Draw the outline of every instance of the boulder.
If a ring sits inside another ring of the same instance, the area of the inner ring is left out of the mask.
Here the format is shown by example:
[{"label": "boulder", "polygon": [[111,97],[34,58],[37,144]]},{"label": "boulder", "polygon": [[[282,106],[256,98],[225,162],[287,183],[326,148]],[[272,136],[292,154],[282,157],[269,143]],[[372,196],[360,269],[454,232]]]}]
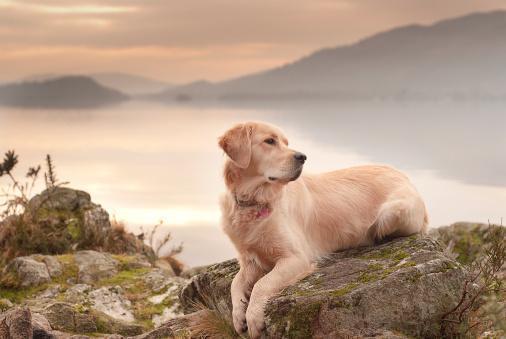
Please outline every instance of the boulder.
[{"label": "boulder", "polygon": [[36,260],[31,257],[17,257],[10,262],[4,269],[4,274],[9,274],[14,275],[18,285],[22,287],[36,286],[45,283],[49,282],[51,279],[47,268],[45,264]]},{"label": "boulder", "polygon": [[111,286],[109,287],[104,287],[91,291],[88,295],[93,309],[101,312],[113,318],[126,322],[132,322],[135,320],[131,309],[131,302],[123,296],[123,289],[119,286]]},{"label": "boulder", "polygon": [[32,339],[33,337],[32,319],[30,310],[26,307],[20,308],[22,307],[12,309],[0,315],[0,338],[5,339]]},{"label": "boulder", "polygon": [[52,329],[50,324],[48,320],[42,315],[37,313],[32,313],[32,318],[33,338],[36,339],[51,339],[54,337],[51,333]]},{"label": "boulder", "polygon": [[74,211],[83,208],[89,208],[91,204],[91,198],[89,194],[83,191],[73,189],[64,187],[55,187],[46,190],[35,196],[30,200],[28,206],[31,210],[50,209]]},{"label": "boulder", "polygon": [[84,251],[80,251],[75,254],[75,261],[78,267],[78,271],[79,283],[91,284],[101,279],[112,277],[118,273],[118,268],[119,262],[113,258],[110,254],[98,252],[90,250],[86,250]]},{"label": "boulder", "polygon": [[61,302],[53,302],[44,309],[43,314],[50,324],[53,329],[63,331],[67,331],[71,332],[75,330],[74,316],[76,312],[73,306],[69,304]]},{"label": "boulder", "polygon": [[[266,326],[265,333],[266,338],[339,338],[380,336],[392,338],[423,337],[438,337],[440,317],[458,302],[466,270],[458,263],[444,254],[440,245],[432,239],[413,236],[397,239],[383,244],[333,253],[320,262],[315,272],[282,292],[267,303],[265,313]],[[231,324],[230,283],[240,267],[234,259],[208,267],[206,271],[194,277],[181,293],[180,298],[186,313],[195,312],[195,303],[199,303],[219,313]]]}]

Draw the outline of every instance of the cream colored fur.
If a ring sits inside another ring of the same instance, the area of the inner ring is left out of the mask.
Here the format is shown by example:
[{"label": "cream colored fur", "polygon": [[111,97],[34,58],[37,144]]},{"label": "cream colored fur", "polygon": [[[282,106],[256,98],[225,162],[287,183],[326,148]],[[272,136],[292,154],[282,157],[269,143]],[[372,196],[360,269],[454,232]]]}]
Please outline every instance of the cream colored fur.
[{"label": "cream colored fur", "polygon": [[[372,244],[385,236],[405,236],[426,230],[428,220],[424,203],[417,191],[404,174],[390,167],[375,165],[354,167],[317,175],[298,175],[302,169],[301,163],[294,158],[295,151],[288,147],[288,141],[281,130],[267,123],[249,122],[232,127],[220,138],[219,144],[228,156],[225,166],[224,175],[228,191],[221,199],[223,229],[237,248],[240,270],[233,280],[231,288],[234,328],[240,333],[248,329],[251,338],[258,338],[264,326],[264,306],[269,298],[310,273],[317,259],[337,250]],[[273,138],[274,144],[269,143]]]}]

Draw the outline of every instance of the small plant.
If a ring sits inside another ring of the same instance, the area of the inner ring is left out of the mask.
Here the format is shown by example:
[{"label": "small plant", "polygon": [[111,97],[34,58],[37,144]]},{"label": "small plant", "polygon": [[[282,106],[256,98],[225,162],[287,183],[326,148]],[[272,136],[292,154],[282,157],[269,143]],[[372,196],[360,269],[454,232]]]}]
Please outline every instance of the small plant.
[{"label": "small plant", "polygon": [[[484,322],[496,322],[492,325],[502,324],[498,321],[495,321],[495,314],[499,313],[504,315],[504,307],[497,309],[501,305],[494,302],[497,298],[505,293],[504,278],[500,276],[500,272],[506,261],[506,229],[503,227],[493,227],[490,225],[485,235],[488,245],[484,247],[482,254],[467,267],[469,271],[468,276],[464,282],[463,289],[459,302],[451,309],[442,316],[440,332],[442,337],[451,338],[469,336],[473,329],[481,326],[485,326]],[[489,312],[486,311],[488,306]]]},{"label": "small plant", "polygon": [[142,240],[146,242],[154,251],[157,257],[165,257],[169,256],[172,257],[182,252],[183,248],[183,244],[182,243],[177,246],[171,248],[168,253],[162,255],[161,253],[163,249],[167,246],[171,239],[171,233],[167,233],[163,238],[158,238],[159,233],[159,229],[163,226],[163,220],[162,220],[147,232],[141,227],[141,233],[138,237]]},{"label": "small plant", "polygon": [[[40,165],[34,166],[29,168],[26,174],[27,181],[23,183],[14,176],[12,172],[18,163],[18,156],[14,150],[10,150],[5,153],[3,161],[0,165],[0,177],[5,176],[9,178],[12,184],[6,189],[2,188],[2,196],[4,201],[0,204],[0,208],[4,207],[0,215],[1,218],[5,218],[11,215],[15,215],[24,212],[32,195],[33,189],[39,177],[41,169]],[[51,157],[48,153],[46,156],[46,172],[44,173],[46,188],[49,189],[65,185],[69,182],[58,182],[56,177],[55,168]]]}]

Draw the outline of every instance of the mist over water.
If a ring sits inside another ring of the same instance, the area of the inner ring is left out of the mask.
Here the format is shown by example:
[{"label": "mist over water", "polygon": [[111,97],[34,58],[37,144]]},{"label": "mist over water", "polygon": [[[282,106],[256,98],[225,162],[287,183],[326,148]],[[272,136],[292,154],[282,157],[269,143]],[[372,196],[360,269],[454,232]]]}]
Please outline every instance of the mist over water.
[{"label": "mist over water", "polygon": [[248,120],[260,120],[274,123],[284,129],[290,141],[290,146],[309,155],[304,172],[318,172],[367,163],[384,163],[398,167],[410,176],[426,201],[433,227],[461,220],[499,223],[501,217],[506,216],[506,118],[502,103],[464,102],[357,102],[262,104],[255,103],[239,106],[199,106],[191,105],[171,106],[133,102],[119,106],[95,110],[24,110],[0,108],[0,152],[15,148],[21,157],[16,174],[21,178],[28,167],[42,162],[45,154],[50,153],[55,161],[59,179],[71,182],[69,186],[89,192],[94,202],[102,204],[111,215],[126,222],[133,231],[156,224],[162,219],[177,243],[183,241],[186,246],[181,258],[190,265],[210,263],[234,256],[233,248],[220,229],[218,198],[224,187],[221,177],[224,155],[217,145],[217,139],[231,124]]}]

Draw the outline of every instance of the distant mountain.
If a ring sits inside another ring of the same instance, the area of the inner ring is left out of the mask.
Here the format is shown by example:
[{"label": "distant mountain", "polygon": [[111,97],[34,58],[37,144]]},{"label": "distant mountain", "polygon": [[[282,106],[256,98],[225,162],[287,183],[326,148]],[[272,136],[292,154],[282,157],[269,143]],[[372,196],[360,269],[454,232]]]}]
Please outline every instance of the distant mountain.
[{"label": "distant mountain", "polygon": [[9,84],[0,86],[0,105],[9,106],[33,108],[93,108],[118,103],[129,99],[128,96],[116,90],[111,89],[101,85],[91,78],[83,76],[64,76],[66,77],[55,78],[47,80]]},{"label": "distant mountain", "polygon": [[395,29],[375,35],[351,45],[321,50],[294,62],[277,68],[227,81],[201,86],[190,85],[169,89],[156,95],[156,99],[168,101],[183,97],[187,100],[194,99],[264,100],[269,99],[407,99],[437,99],[441,98],[474,99],[506,98],[506,10],[486,13],[479,13],[439,22],[429,26],[413,25]]},{"label": "distant mountain", "polygon": [[116,89],[130,95],[138,95],[157,92],[164,90],[173,86],[173,85],[157,80],[141,76],[123,73],[97,73],[88,75],[104,86]]}]

